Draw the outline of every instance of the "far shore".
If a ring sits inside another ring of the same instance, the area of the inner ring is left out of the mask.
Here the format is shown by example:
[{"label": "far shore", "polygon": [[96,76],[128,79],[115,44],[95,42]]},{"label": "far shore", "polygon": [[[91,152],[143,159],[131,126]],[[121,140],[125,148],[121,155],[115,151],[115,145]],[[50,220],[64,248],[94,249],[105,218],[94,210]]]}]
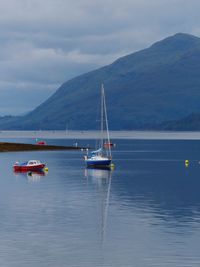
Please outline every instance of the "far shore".
[{"label": "far shore", "polygon": [[[15,139],[15,143],[18,138],[41,140],[39,139],[70,139],[74,140],[89,139],[98,139],[102,136],[100,131],[77,131],[69,130],[65,131],[57,130],[39,130],[37,131],[0,131],[0,141],[11,141],[8,139]],[[145,131],[136,131],[110,131],[110,139],[131,139],[152,140],[200,140],[200,131]],[[106,132],[105,135],[106,137]]]},{"label": "far shore", "polygon": [[32,144],[16,143],[4,142],[0,142],[0,152],[6,152],[23,151],[45,151],[62,150],[76,150],[81,149],[80,147],[68,146],[63,146],[45,145],[36,145]]}]

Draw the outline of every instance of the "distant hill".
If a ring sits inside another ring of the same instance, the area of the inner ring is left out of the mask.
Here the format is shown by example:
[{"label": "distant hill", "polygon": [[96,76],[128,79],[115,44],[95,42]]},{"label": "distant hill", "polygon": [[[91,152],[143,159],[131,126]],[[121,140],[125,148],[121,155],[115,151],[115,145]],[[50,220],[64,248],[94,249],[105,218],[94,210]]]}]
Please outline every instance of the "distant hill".
[{"label": "distant hill", "polygon": [[111,129],[115,130],[150,129],[167,121],[178,120],[193,113],[200,113],[200,38],[191,35],[179,33],[154,44],[150,47],[141,51],[120,58],[110,65],[79,76],[64,83],[53,95],[37,108],[25,116],[17,118],[0,119],[0,129],[65,129],[66,126],[73,130],[78,129],[96,129],[98,124],[100,89],[101,83],[104,83],[106,95],[110,130]]},{"label": "distant hill", "polygon": [[189,115],[188,116],[181,119],[171,121],[167,121],[160,124],[156,126],[155,125],[155,129],[164,130],[183,131],[200,131],[200,114],[193,113]]}]

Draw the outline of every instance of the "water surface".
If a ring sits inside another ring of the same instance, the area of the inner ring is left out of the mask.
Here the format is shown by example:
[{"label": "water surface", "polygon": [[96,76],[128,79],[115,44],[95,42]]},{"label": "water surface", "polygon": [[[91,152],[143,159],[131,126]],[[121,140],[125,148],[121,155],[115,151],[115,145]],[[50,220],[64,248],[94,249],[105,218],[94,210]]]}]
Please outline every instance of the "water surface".
[{"label": "water surface", "polygon": [[[116,166],[115,171],[85,169],[82,151],[24,152],[0,153],[0,266],[32,266],[86,267],[94,266],[117,267],[181,266],[200,266],[199,244],[200,240],[200,196],[199,192],[200,184],[200,140],[113,140],[117,145],[113,152],[114,161]],[[25,161],[29,159],[40,159],[48,164],[49,172],[45,176],[21,174],[13,174],[12,165],[16,160]],[[71,144],[75,140],[65,139],[49,139],[47,143],[56,144]],[[79,144],[94,146],[96,141],[81,139]],[[185,158],[190,161],[188,168],[184,165]],[[33,139],[21,139],[21,141],[34,142]]]}]

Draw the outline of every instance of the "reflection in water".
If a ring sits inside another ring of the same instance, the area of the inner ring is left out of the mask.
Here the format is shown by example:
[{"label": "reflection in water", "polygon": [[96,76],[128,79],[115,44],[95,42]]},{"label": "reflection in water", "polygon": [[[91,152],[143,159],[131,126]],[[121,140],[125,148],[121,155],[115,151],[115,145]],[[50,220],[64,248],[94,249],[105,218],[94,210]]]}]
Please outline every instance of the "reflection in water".
[{"label": "reflection in water", "polygon": [[141,214],[151,213],[155,219],[159,220],[159,223],[164,223],[173,230],[172,224],[178,227],[187,226],[197,220],[199,221],[200,209],[200,198],[199,189],[200,185],[199,172],[199,167],[196,163],[191,163],[190,168],[186,169],[183,162],[176,161],[158,162],[150,162],[138,161],[136,160],[134,164],[135,169],[124,178],[123,183],[117,176],[113,188],[113,193],[121,200],[121,205],[125,208],[133,208],[141,212]]},{"label": "reflection in water", "polygon": [[41,178],[42,177],[46,176],[48,173],[48,171],[43,171],[44,170],[40,171],[30,171],[26,172],[14,171],[15,176],[17,177],[22,176],[27,178],[29,182],[40,182]]},{"label": "reflection in water", "polygon": [[90,168],[86,168],[85,171],[85,177],[95,179],[93,180],[100,179],[107,179],[111,178],[111,170],[109,169],[98,169]]},{"label": "reflection in water", "polygon": [[[118,142],[114,155],[117,168],[114,172],[100,169],[83,169],[83,165],[80,155],[80,151],[30,152],[28,157],[35,158],[37,152],[37,158],[42,157],[48,162],[51,169],[48,175],[48,179],[44,179],[44,174],[15,174],[20,177],[15,180],[9,167],[16,157],[16,153],[0,154],[1,159],[0,170],[2,175],[0,181],[0,237],[0,249],[1,253],[0,266],[9,266],[22,267],[34,267],[38,264],[43,267],[66,266],[87,267],[99,266],[106,267],[130,267],[134,266],[141,267],[159,266],[166,267],[200,267],[200,259],[198,245],[200,241],[200,196],[199,192],[200,184],[200,141],[185,142],[171,141],[141,141],[123,140]],[[185,168],[185,159],[190,161],[189,167]],[[21,160],[27,157],[26,153],[20,154]]]},{"label": "reflection in water", "polygon": [[108,212],[109,204],[111,187],[112,173],[113,172],[109,169],[87,169],[89,168],[85,169],[85,176],[88,180],[89,179],[91,178],[93,183],[97,183],[99,192],[100,192],[101,204],[101,234],[102,244],[103,246],[106,236],[106,231]]}]

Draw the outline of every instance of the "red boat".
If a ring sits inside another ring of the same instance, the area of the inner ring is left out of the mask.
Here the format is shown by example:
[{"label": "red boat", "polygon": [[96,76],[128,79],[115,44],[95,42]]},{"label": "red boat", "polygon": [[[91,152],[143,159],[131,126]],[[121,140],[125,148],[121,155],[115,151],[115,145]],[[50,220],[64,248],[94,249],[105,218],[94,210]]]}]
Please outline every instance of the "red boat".
[{"label": "red boat", "polygon": [[107,148],[108,148],[111,147],[109,148],[115,147],[115,144],[111,143],[104,143],[104,147]]},{"label": "red boat", "polygon": [[46,145],[46,142],[44,141],[39,141],[38,140],[37,145]]},{"label": "red boat", "polygon": [[42,163],[38,160],[30,160],[27,162],[22,163],[16,162],[13,166],[13,168],[15,172],[19,172],[22,171],[20,172],[36,171],[42,171],[46,165],[43,163]]}]

